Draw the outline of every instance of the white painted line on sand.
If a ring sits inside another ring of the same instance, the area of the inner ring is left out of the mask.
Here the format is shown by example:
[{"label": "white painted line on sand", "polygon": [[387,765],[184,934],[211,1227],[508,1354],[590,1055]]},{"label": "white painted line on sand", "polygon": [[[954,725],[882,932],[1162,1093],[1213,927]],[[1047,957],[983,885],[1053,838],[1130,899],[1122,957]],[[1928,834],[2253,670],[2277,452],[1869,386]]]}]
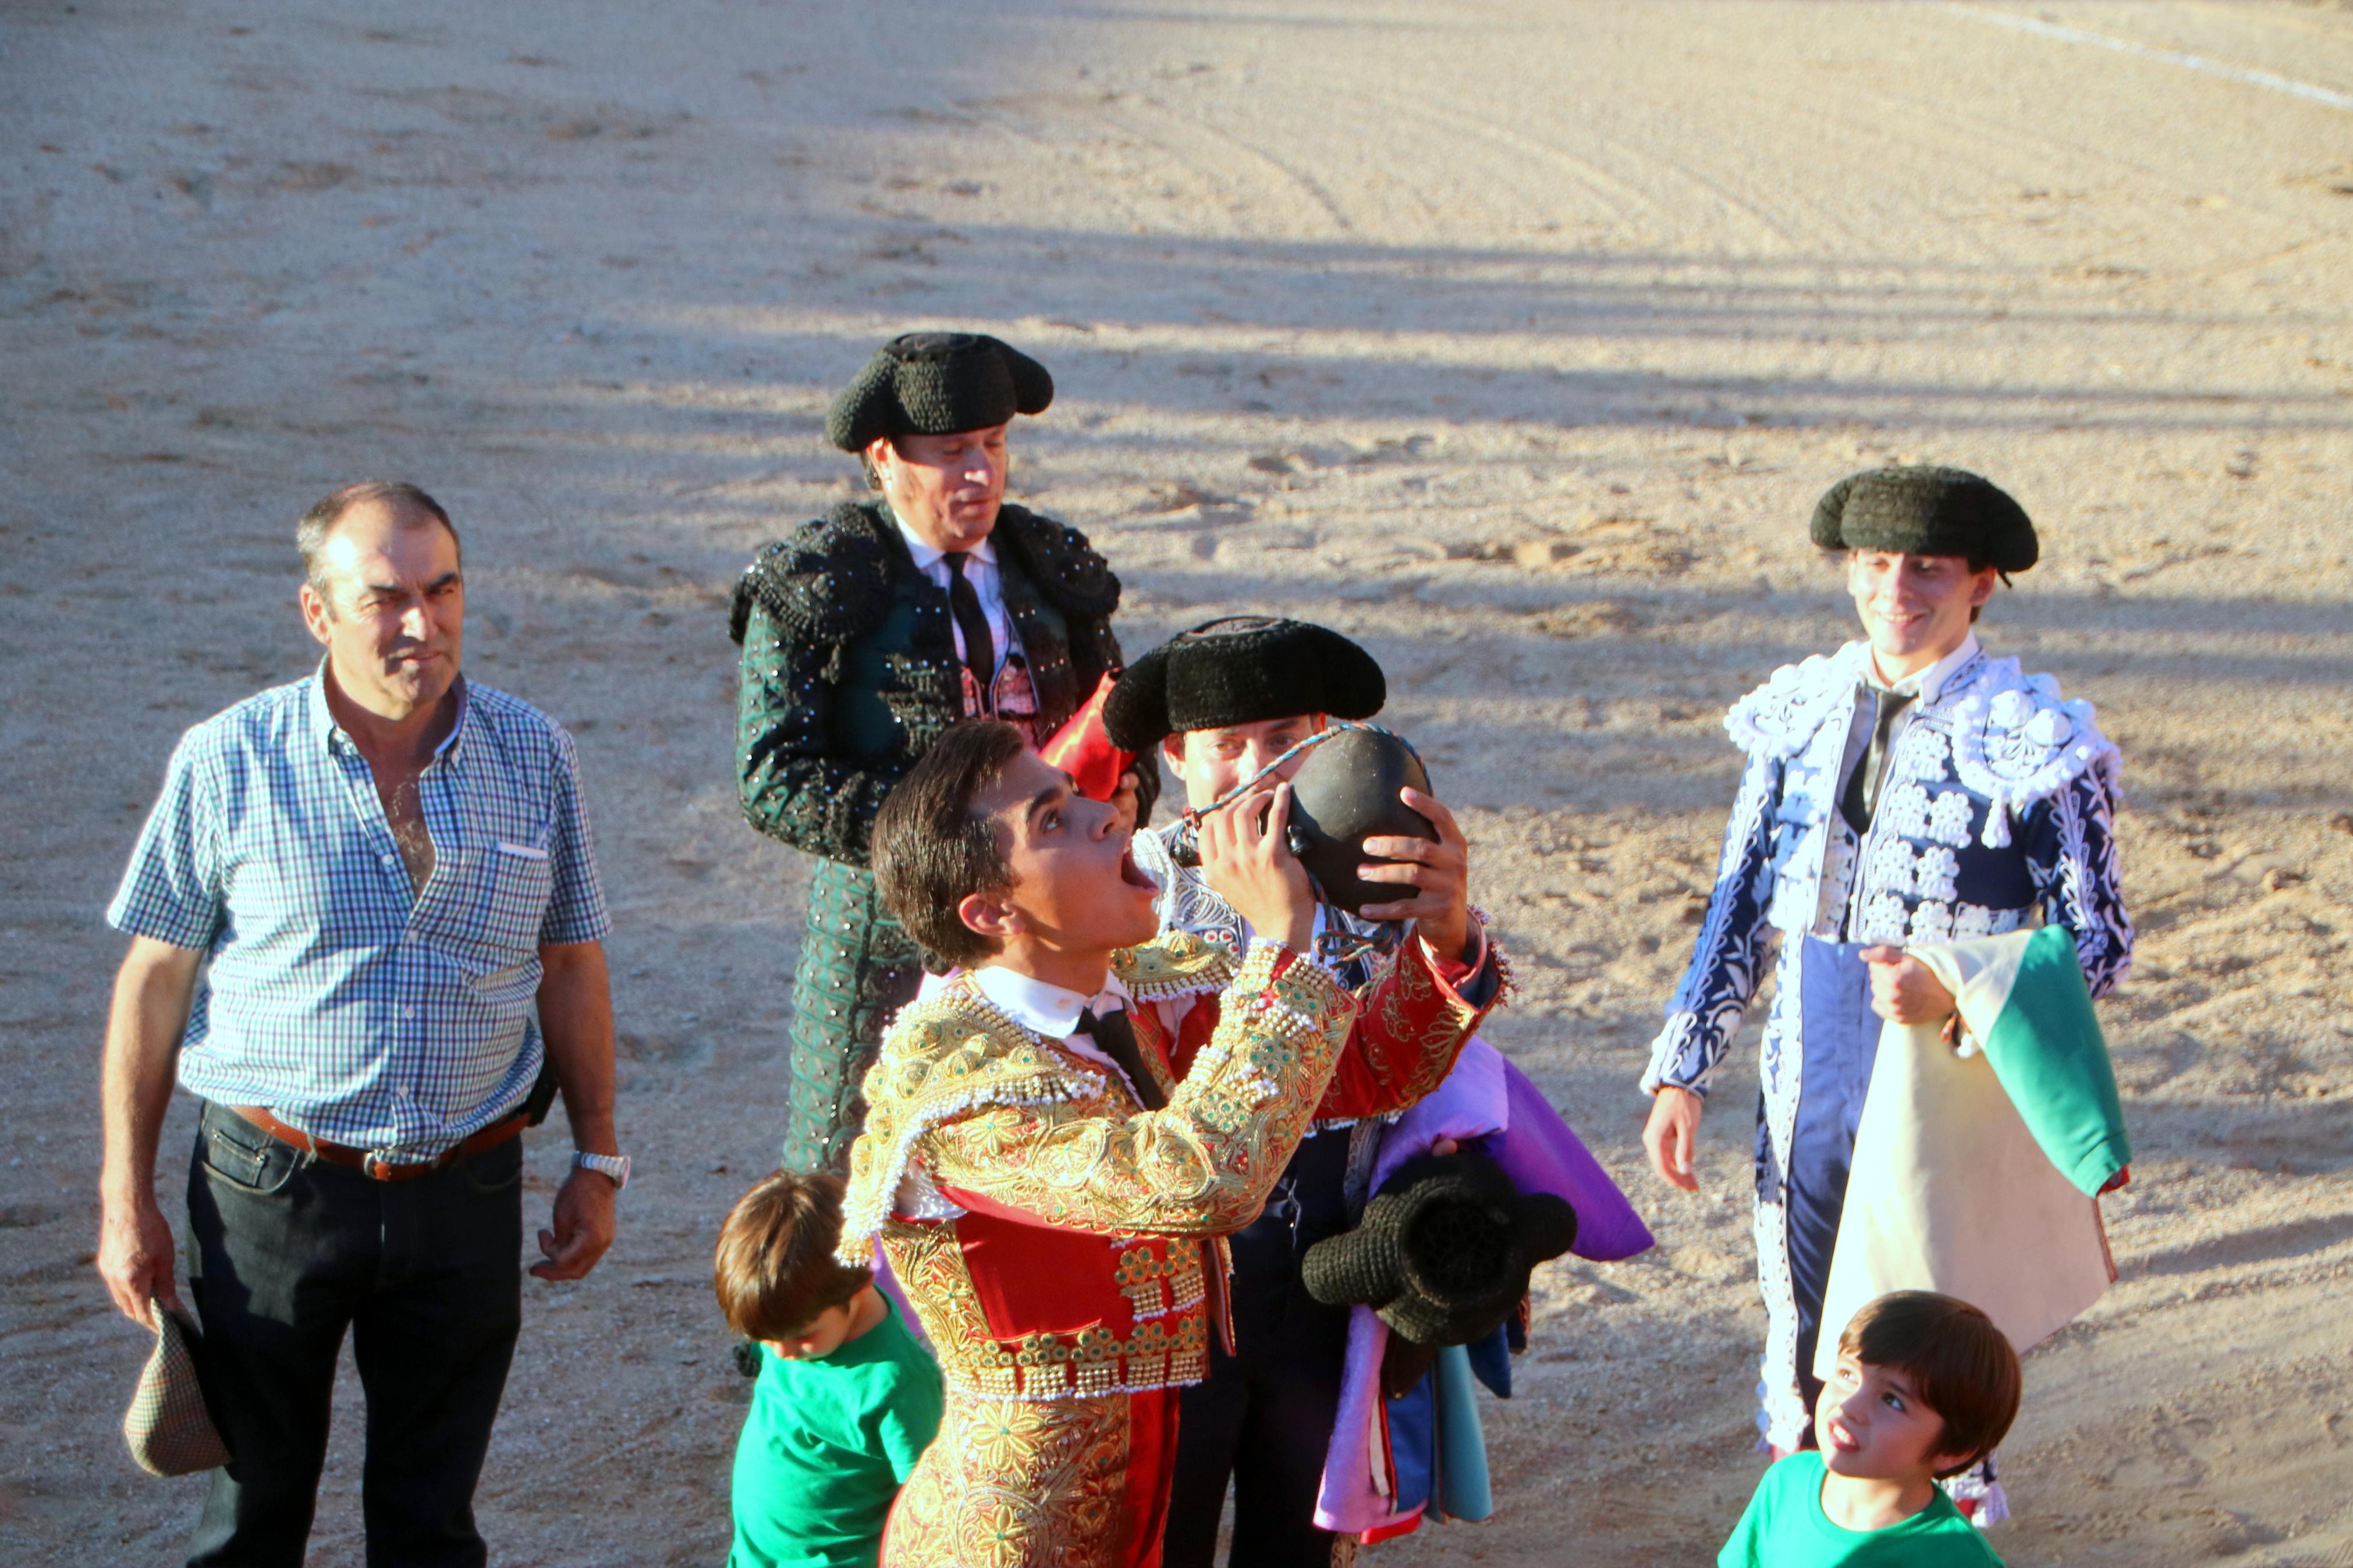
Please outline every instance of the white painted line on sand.
[{"label": "white painted line on sand", "polygon": [[2353,110],[2353,95],[2257,69],[2230,65],[2197,55],[2159,48],[2074,27],[1947,0],[1941,0],[1936,7],[1988,23],[2070,42],[2085,44],[2154,59],[2273,90],[2284,92],[2341,110]]}]

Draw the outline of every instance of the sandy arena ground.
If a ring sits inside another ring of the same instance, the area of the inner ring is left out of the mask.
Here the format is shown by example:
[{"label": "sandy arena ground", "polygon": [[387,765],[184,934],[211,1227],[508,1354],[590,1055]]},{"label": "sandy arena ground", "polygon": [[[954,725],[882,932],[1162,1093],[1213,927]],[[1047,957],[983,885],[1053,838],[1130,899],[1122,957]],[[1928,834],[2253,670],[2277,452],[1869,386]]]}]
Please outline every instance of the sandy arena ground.
[{"label": "sandy arena ground", "polygon": [[[19,1564],[174,1561],[202,1487],[138,1474],[115,1430],[143,1344],[95,1280],[96,1059],[117,939],[99,918],[179,731],[315,657],[293,612],[292,519],[335,481],[413,475],[452,505],[469,542],[471,672],[547,707],[578,735],[612,903],[626,1142],[638,1160],[617,1247],[585,1286],[526,1286],[528,1322],[480,1500],[500,1563],[716,1563],[724,1552],[726,1468],[744,1394],[703,1280],[717,1217],[773,1155],[805,865],[743,826],[731,781],[730,583],[758,545],[852,491],[853,468],[820,439],[824,402],[884,334],[922,324],[1000,331],[1050,364],[1061,396],[1018,436],[1017,492],[1088,529],[1124,576],[1130,651],[1206,615],[1253,606],[1324,619],[1366,639],[1474,840],[1474,872],[1524,985],[1495,1030],[1639,1196],[1662,1245],[1628,1265],[1548,1267],[1521,1397],[1489,1407],[1501,1512],[1381,1550],[1379,1562],[1659,1565],[1710,1561],[1756,1479],[1748,1395],[1762,1325],[1747,1232],[1748,1051],[1716,1100],[1695,1201],[1639,1169],[1637,1070],[1691,940],[1737,768],[1718,715],[1777,665],[1841,639],[1850,614],[1801,531],[1816,494],[1857,466],[1933,458],[1997,475],[2039,519],[2048,559],[1992,608],[1987,636],[2094,699],[2130,763],[2123,834],[2141,957],[2107,1016],[2141,1153],[2108,1211],[2122,1279],[2095,1312],[2029,1358],[2027,1409],[2005,1457],[2021,1521],[1997,1542],[2014,1564],[2353,1563],[2353,1052],[2346,473],[2353,470],[2353,10],[2333,4],[1570,4],[1566,0],[1017,0],[980,6],[816,0],[477,5],[13,0],[0,8],[0,344],[5,344],[0,1082],[11,1138],[0,1165],[0,1557]],[[357,1385],[346,1386],[311,1561],[359,1563]],[[564,1163],[560,1129],[533,1150],[534,1211]],[[166,1134],[166,1187],[185,1170],[187,1106]]]}]

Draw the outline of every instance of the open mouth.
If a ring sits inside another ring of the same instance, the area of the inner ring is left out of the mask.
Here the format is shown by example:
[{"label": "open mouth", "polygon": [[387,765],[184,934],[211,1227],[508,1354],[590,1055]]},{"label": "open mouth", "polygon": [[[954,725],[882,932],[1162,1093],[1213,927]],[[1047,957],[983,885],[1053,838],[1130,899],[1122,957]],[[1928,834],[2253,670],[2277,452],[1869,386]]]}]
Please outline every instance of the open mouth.
[{"label": "open mouth", "polygon": [[1124,849],[1120,858],[1120,872],[1123,881],[1133,888],[1156,895],[1159,890],[1158,885],[1136,864],[1131,849]]}]

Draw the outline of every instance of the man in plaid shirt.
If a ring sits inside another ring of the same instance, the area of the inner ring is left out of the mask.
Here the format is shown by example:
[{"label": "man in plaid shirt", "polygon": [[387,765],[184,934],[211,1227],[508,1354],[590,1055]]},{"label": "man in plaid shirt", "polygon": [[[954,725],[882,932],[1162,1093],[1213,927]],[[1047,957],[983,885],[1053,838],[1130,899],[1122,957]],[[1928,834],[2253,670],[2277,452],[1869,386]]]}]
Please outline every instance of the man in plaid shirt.
[{"label": "man in plaid shirt", "polygon": [[444,510],[416,487],[371,481],[333,492],[301,520],[302,614],[327,655],[311,677],[260,693],[187,731],[107,919],[132,940],[116,982],[105,1054],[100,1273],[121,1310],[146,1324],[153,1300],[175,1308],[173,1229],[153,1193],[158,1136],[174,1079],[204,1101],[188,1191],[191,1289],[205,1331],[207,1394],[233,1459],[214,1476],[189,1562],[300,1564],[326,1446],[334,1365],[348,1328],[368,1405],[363,1500],[371,1563],[483,1563],[470,1504],[521,1321],[522,1131],[543,1069],[563,1094],[577,1152],[532,1272],[548,1280],[583,1278],[609,1246],[628,1163],[614,1142],[612,1018],[601,939],[608,929],[568,735],[535,708],[459,677],[464,595],[458,536]]}]

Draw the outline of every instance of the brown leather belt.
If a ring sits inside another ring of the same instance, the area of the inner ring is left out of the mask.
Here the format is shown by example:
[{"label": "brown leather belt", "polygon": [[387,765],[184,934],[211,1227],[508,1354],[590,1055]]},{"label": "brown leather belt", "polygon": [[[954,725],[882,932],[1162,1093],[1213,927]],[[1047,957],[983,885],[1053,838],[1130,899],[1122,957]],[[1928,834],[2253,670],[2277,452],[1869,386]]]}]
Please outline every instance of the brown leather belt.
[{"label": "brown leather belt", "polygon": [[430,1161],[394,1163],[382,1158],[378,1152],[321,1140],[281,1121],[266,1108],[230,1106],[237,1114],[282,1142],[326,1162],[357,1170],[373,1180],[398,1182],[417,1178],[447,1167],[463,1156],[496,1146],[518,1135],[529,1122],[527,1113],[520,1110],[482,1130]]}]

